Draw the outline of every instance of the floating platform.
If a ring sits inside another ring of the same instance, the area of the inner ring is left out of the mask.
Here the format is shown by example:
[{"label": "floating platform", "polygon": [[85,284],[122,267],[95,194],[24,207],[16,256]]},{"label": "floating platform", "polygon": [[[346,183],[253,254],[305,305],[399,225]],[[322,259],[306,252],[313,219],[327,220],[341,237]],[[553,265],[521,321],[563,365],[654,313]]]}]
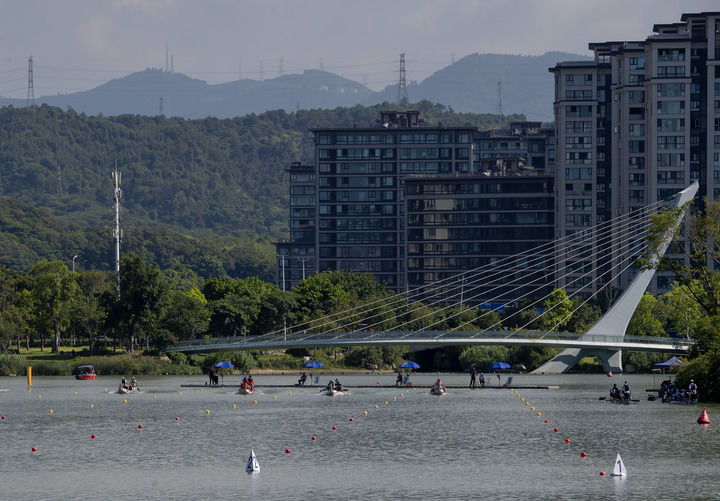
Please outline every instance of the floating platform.
[{"label": "floating platform", "polygon": [[[462,386],[444,385],[449,389],[483,390],[492,389],[533,389],[556,390],[561,388],[557,385],[528,385],[518,386],[514,385],[510,386],[475,386],[477,387]],[[421,388],[429,388],[433,385],[418,385],[406,386],[384,385],[352,385],[347,388],[361,388],[400,389]],[[217,385],[201,384],[182,384],[181,387],[186,388],[218,389],[231,388],[239,388],[241,384],[221,384]],[[294,384],[282,385],[275,384],[271,385],[255,384],[255,388],[322,388],[322,385],[317,385],[307,384],[304,386],[299,386]]]}]

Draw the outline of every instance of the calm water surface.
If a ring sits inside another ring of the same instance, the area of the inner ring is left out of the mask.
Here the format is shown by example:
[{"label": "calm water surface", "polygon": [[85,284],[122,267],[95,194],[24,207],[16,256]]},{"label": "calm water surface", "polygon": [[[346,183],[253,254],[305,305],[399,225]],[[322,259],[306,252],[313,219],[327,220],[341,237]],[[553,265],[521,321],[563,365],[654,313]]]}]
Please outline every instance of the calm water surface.
[{"label": "calm water surface", "polygon": [[[256,382],[263,386],[255,396],[236,395],[235,389],[181,388],[181,384],[203,382],[199,377],[140,377],[142,394],[115,395],[118,377],[79,382],[69,378],[34,377],[32,391],[27,391],[25,378],[0,378],[0,413],[6,417],[0,423],[0,500],[90,499],[117,500],[131,499],[172,500],[208,499],[309,500],[377,499],[381,500],[530,499],[720,499],[720,406],[707,406],[713,424],[703,427],[695,423],[703,407],[647,402],[644,390],[660,383],[649,376],[513,376],[516,385],[560,385],[559,390],[519,389],[523,401],[511,390],[496,387],[478,390],[452,389],[444,398],[430,395],[427,388],[437,376],[422,373],[412,378],[418,389],[362,388],[358,385],[394,385],[394,376],[359,375],[342,377],[352,394],[331,398],[320,394],[315,387],[283,388],[297,380],[297,375],[256,377]],[[600,400],[614,381],[620,385],[627,378],[639,403],[621,407]],[[621,453],[629,474],[627,480],[599,476],[600,471],[610,473],[617,452]],[[262,465],[259,474],[248,475],[243,470],[251,447]],[[468,375],[443,375],[447,385],[467,385]],[[239,383],[238,376],[224,378],[226,383]]]}]

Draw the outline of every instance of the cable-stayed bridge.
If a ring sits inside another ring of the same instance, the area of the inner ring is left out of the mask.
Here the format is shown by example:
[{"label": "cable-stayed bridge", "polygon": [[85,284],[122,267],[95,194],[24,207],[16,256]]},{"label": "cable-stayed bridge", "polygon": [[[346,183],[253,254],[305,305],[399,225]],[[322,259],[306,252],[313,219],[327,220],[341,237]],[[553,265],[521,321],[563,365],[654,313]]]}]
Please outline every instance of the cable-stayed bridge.
[{"label": "cable-stayed bridge", "polygon": [[[654,273],[653,268],[638,270],[635,264],[638,257],[646,252],[646,237],[650,228],[650,216],[661,209],[683,207],[695,196],[698,186],[696,182],[670,199],[652,204],[598,225],[515,255],[402,294],[391,295],[301,324],[259,336],[199,340],[183,343],[167,350],[192,353],[216,351],[304,347],[368,345],[412,345],[428,347],[455,345],[526,345],[564,348],[563,352],[536,370],[545,373],[561,373],[571,368],[584,357],[593,356],[601,360],[606,370],[622,371],[621,350],[662,352],[680,354],[687,353],[694,340],[645,336],[629,337],[625,335],[630,320]],[[566,333],[558,331],[582,307],[611,285],[623,273],[636,273],[630,284],[600,320],[584,333]],[[541,309],[540,314],[511,330],[506,330],[499,321],[481,330],[473,326],[494,311],[523,302],[524,306],[503,318],[505,322],[514,316]],[[583,299],[571,312],[554,311],[560,303],[542,308],[553,292],[545,292],[557,282],[574,291],[567,296]],[[665,252],[680,222],[679,218],[649,260],[651,265],[656,263]],[[470,319],[466,319],[467,305],[497,305],[499,300],[501,305],[482,310]],[[552,323],[550,329],[539,331],[531,328],[543,319]],[[581,269],[565,265],[578,256],[584,261]],[[451,330],[445,327],[450,319],[455,325]],[[502,285],[486,286],[502,280]]]}]

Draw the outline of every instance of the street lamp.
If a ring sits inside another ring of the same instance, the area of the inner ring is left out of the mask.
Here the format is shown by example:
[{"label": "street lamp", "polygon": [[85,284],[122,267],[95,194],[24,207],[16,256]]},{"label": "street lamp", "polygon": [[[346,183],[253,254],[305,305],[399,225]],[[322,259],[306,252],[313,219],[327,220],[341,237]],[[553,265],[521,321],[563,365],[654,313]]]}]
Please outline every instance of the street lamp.
[{"label": "street lamp", "polygon": [[72,259],[72,268],[73,274],[75,271],[75,261],[78,256],[79,255],[74,255]]}]

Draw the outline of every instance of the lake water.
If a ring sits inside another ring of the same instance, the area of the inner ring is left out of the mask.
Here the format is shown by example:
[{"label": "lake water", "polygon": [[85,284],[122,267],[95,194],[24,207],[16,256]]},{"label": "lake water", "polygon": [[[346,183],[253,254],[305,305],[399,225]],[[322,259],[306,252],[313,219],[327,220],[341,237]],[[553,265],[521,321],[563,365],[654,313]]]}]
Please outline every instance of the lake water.
[{"label": "lake water", "polygon": [[[427,388],[437,376],[420,373],[412,378],[417,390],[358,386],[394,384],[394,375],[341,375],[352,394],[331,398],[320,394],[316,387],[284,388],[297,380],[297,375],[256,376],[259,391],[253,396],[235,395],[235,389],[181,388],[181,384],[202,383],[201,377],[140,377],[141,394],[115,395],[118,377],[79,382],[70,378],[35,377],[30,392],[23,377],[0,378],[0,413],[6,417],[0,423],[0,500],[103,499],[189,500],[194,499],[321,500],[368,499],[391,500],[524,499],[720,499],[720,406],[707,406],[712,424],[703,427],[695,423],[703,407],[647,402],[645,390],[660,384],[650,376],[514,376],[515,385],[560,385],[558,390],[518,389],[523,401],[512,390],[495,387],[477,390],[451,389],[445,397],[430,396]],[[620,385],[627,378],[639,403],[623,406],[600,401],[614,381]],[[619,451],[629,472],[626,480],[608,477]],[[260,460],[261,472],[247,475],[244,469],[251,447]],[[466,374],[442,375],[445,384],[464,386],[470,381]],[[225,383],[239,383],[239,376],[225,377]]]}]

